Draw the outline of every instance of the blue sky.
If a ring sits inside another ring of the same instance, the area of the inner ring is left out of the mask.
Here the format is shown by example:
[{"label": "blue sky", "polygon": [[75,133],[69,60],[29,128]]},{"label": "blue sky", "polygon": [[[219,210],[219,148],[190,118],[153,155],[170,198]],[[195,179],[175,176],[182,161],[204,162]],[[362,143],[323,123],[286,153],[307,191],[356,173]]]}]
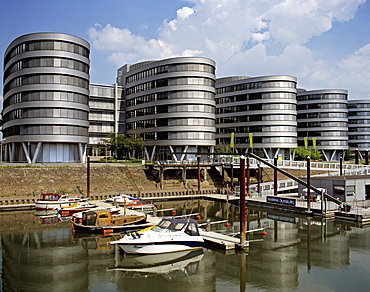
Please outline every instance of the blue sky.
[{"label": "blue sky", "polygon": [[199,0],[182,1],[178,0],[15,0],[0,0],[0,48],[2,55],[0,62],[3,69],[3,54],[11,41],[21,35],[36,32],[60,32],[75,35],[89,41],[91,45],[91,83],[110,84],[115,83],[116,69],[127,63],[131,64],[145,60],[154,60],[177,56],[202,56],[214,59],[217,64],[217,77],[240,75],[244,76],[291,75],[298,77],[298,86],[309,90],[332,88],[349,90],[349,99],[370,99],[370,0]]}]

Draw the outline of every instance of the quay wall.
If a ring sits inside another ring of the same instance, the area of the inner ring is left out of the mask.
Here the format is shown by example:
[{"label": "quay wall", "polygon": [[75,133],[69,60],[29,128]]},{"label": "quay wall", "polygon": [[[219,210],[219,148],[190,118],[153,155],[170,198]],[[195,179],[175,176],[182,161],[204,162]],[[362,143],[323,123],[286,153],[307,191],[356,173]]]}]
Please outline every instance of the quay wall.
[{"label": "quay wall", "polygon": [[[38,199],[42,193],[54,192],[61,193],[66,193],[72,196],[86,197],[87,191],[87,174],[86,165],[80,164],[57,166],[55,164],[48,166],[0,166],[0,205],[27,204],[33,204]],[[91,166],[90,171],[90,198],[96,200],[102,200],[123,193],[136,196],[143,198],[150,198],[191,195],[197,192],[197,179],[189,172],[186,181],[186,186],[181,180],[181,173],[177,170],[166,172],[162,189],[159,180],[155,173],[150,172],[145,166],[131,166],[123,165],[109,164],[107,165]],[[221,175],[209,172],[205,179],[201,180],[201,194],[210,194],[219,191],[221,183],[220,179]],[[273,177],[272,173],[266,168],[263,173],[266,181]],[[305,171],[301,171],[300,173],[296,172],[295,175],[304,175]],[[285,179],[285,177],[278,175],[278,179]],[[226,174],[225,181],[231,180]]]},{"label": "quay wall", "polygon": [[[72,196],[86,197],[87,193],[87,172],[86,167],[70,166],[50,167],[0,167],[0,205],[25,204],[32,204],[38,199],[42,193],[54,192],[61,193],[66,193]],[[173,177],[166,178],[162,190],[157,178],[152,176],[144,166],[98,166],[90,168],[90,195],[91,199],[103,200],[109,197],[123,193],[144,198],[152,198],[162,196],[171,196],[188,195],[197,191],[197,180],[188,178],[186,188],[180,180]],[[201,181],[202,194],[212,193],[216,189],[210,177],[209,180]]]}]

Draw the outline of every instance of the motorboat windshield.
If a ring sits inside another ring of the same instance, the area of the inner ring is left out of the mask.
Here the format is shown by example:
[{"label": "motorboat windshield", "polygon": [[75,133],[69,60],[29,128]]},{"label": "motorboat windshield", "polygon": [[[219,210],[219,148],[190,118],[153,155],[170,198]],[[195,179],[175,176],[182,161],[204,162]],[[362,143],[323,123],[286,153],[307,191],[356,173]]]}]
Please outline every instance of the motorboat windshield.
[{"label": "motorboat windshield", "polygon": [[199,236],[199,230],[198,232],[197,222],[193,219],[162,219],[158,225],[152,229],[153,231],[160,232],[177,232],[182,231],[192,236]]}]

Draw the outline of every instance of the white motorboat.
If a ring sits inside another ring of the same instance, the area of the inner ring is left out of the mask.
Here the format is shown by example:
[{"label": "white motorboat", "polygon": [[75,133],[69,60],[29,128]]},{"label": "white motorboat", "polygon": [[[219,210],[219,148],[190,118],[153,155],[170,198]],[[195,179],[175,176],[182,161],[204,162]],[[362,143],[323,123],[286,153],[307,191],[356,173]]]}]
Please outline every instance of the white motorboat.
[{"label": "white motorboat", "polygon": [[125,194],[119,194],[118,196],[110,197],[112,198],[107,198],[105,201],[108,203],[114,203],[117,201],[115,200],[120,200],[126,198],[126,200],[132,200],[136,198],[129,196]]},{"label": "white motorboat", "polygon": [[65,194],[49,193],[45,193],[44,195],[43,193],[41,199],[37,200],[35,204],[36,211],[37,210],[57,210],[58,208],[67,207],[71,205],[72,205],[80,200],[80,198],[72,198]]},{"label": "white motorboat", "polygon": [[121,195],[110,198],[106,198],[106,202],[112,203],[119,206],[128,208],[129,209],[140,211],[144,211],[153,210],[155,207],[155,205],[151,203],[148,203],[139,198],[128,196],[124,194],[119,194]]},{"label": "white motorboat", "polygon": [[196,220],[188,218],[187,219],[179,218],[166,218],[161,220],[157,226],[143,231],[129,233],[119,240],[110,242],[110,244],[117,244],[128,254],[157,254],[198,249],[202,248],[204,241],[202,237],[199,233],[198,226]]}]

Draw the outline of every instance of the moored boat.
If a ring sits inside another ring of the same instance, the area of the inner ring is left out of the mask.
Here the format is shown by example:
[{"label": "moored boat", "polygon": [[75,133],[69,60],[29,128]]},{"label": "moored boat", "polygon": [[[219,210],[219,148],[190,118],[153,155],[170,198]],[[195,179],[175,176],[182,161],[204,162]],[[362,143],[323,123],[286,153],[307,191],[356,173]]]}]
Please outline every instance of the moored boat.
[{"label": "moored boat", "polygon": [[80,212],[91,209],[97,207],[95,204],[92,204],[85,200],[78,201],[77,202],[69,206],[64,207],[60,208],[57,208],[58,212],[61,216],[70,216],[74,214],[75,213]]},{"label": "moored boat", "polygon": [[187,219],[177,218],[164,218],[158,225],[150,229],[140,232],[133,232],[124,236],[124,237],[119,240],[110,242],[112,245],[117,244],[128,254],[156,254],[173,252],[199,249],[201,249],[204,241],[202,237],[199,233],[198,226],[196,220],[188,218]]},{"label": "moored boat", "polygon": [[120,206],[125,207],[129,209],[141,211],[146,211],[153,210],[155,207],[155,205],[151,203],[147,203],[140,199],[132,199],[127,201],[124,199],[120,199],[115,202]]},{"label": "moored boat", "polygon": [[47,193],[41,195],[43,196],[38,200],[36,201],[35,206],[36,210],[57,210],[57,208],[67,207],[79,201],[81,199],[76,197],[74,198],[69,197],[67,194]]},{"label": "moored boat", "polygon": [[153,210],[155,207],[155,205],[151,203],[148,203],[143,200],[139,198],[132,197],[124,194],[119,194],[121,195],[110,198],[106,199],[106,202],[112,203],[117,205],[120,206],[125,207],[129,209],[143,211]]},{"label": "moored boat", "polygon": [[105,201],[108,203],[113,203],[113,205],[116,201],[117,200],[125,198],[128,200],[135,199],[134,197],[129,196],[125,194],[119,194],[118,196],[114,196],[106,199]]},{"label": "moored boat", "polygon": [[[115,207],[106,208],[104,207],[96,207],[89,210],[107,210],[112,214],[118,214],[121,210],[121,208]],[[72,221],[76,222],[77,223],[82,223],[83,211],[79,211],[81,212],[77,212],[72,215]]]},{"label": "moored boat", "polygon": [[146,223],[146,215],[142,214],[138,215],[132,214],[112,214],[109,209],[101,209],[97,210],[91,209],[82,212],[82,219],[80,223],[76,220],[72,220],[74,230],[76,231],[80,230],[92,232],[97,232],[108,233],[119,232],[128,229],[139,229],[150,225]]}]

